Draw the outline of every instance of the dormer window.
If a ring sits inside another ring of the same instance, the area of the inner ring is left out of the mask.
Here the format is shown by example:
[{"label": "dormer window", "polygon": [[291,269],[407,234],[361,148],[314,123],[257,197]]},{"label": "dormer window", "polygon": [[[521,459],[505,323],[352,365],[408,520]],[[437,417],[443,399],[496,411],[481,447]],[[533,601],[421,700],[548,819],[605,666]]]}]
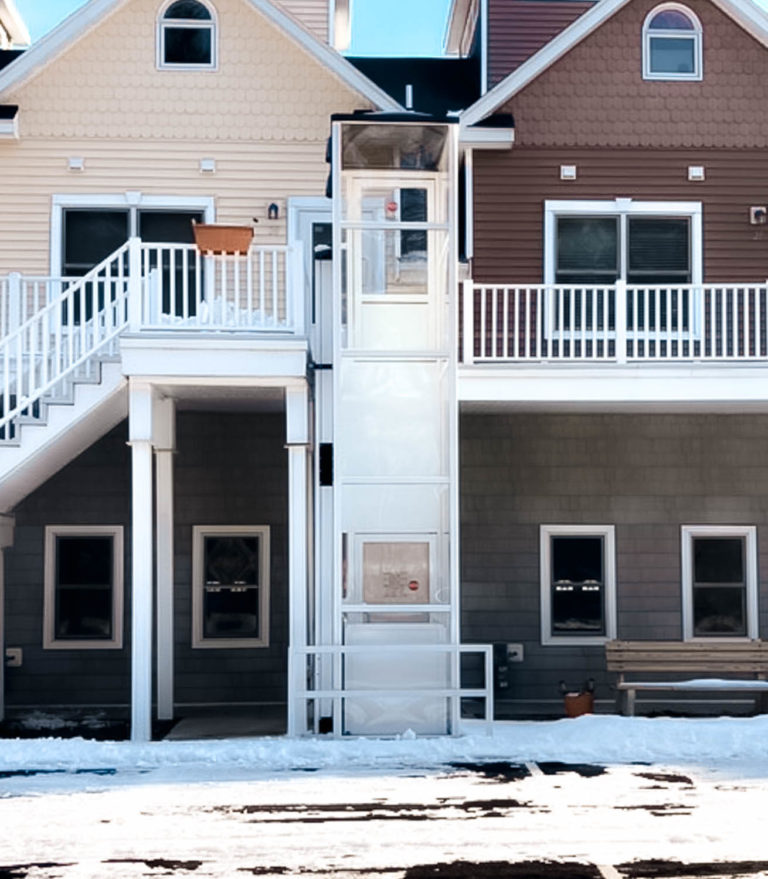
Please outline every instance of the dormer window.
[{"label": "dormer window", "polygon": [[210,7],[197,0],[176,0],[165,7],[160,16],[158,24],[158,68],[213,69],[216,65],[216,29],[214,13]]},{"label": "dormer window", "polygon": [[702,80],[702,29],[699,21],[693,12],[686,7],[675,3],[669,3],[655,8],[650,12],[645,21],[643,31],[643,79],[668,80]]}]

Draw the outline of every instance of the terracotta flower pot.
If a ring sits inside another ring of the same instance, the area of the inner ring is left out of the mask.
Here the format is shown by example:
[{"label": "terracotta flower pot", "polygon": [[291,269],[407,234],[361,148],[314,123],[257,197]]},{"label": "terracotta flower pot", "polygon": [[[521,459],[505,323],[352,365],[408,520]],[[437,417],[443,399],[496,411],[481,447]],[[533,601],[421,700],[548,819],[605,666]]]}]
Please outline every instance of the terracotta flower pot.
[{"label": "terracotta flower pot", "polygon": [[586,714],[591,714],[594,710],[594,694],[590,692],[582,692],[578,693],[564,693],[564,705],[567,717],[577,717]]},{"label": "terracotta flower pot", "polygon": [[217,224],[201,224],[192,222],[196,246],[203,253],[247,254],[253,238],[253,229],[249,226],[241,226]]}]

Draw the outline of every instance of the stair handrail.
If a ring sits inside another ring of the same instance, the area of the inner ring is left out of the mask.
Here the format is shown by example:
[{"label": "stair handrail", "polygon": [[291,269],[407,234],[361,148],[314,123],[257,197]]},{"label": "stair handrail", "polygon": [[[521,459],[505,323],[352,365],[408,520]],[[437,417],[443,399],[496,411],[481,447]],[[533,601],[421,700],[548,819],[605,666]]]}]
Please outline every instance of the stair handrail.
[{"label": "stair handrail", "polygon": [[[0,365],[2,369],[0,380],[0,402],[2,409],[0,416],[0,438],[8,424],[31,407],[58,384],[63,381],[125,329],[128,323],[127,310],[129,275],[124,269],[123,258],[130,248],[127,242],[74,282],[0,341]],[[86,288],[92,283],[90,304],[99,306],[98,284],[109,284],[115,295],[104,295],[101,307],[95,308],[88,320],[74,321],[77,306],[83,313],[86,305]],[[65,307],[68,311],[66,323],[60,316]],[[15,365],[14,382],[11,381],[11,364]],[[15,394],[13,408],[9,403]],[[112,266],[118,270],[112,274]]]}]

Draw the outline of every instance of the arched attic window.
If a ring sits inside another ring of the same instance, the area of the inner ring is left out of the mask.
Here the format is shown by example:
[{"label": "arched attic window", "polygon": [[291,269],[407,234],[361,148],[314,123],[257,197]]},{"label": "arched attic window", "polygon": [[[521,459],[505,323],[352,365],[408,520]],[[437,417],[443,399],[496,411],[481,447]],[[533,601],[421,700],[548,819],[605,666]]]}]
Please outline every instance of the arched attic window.
[{"label": "arched attic window", "polygon": [[643,78],[653,80],[702,80],[702,27],[696,15],[685,6],[675,3],[666,3],[654,8],[646,17],[643,28]]},{"label": "arched attic window", "polygon": [[158,20],[157,51],[157,63],[159,68],[214,69],[217,63],[216,52],[216,19],[212,7],[197,0],[174,0],[162,7]]}]

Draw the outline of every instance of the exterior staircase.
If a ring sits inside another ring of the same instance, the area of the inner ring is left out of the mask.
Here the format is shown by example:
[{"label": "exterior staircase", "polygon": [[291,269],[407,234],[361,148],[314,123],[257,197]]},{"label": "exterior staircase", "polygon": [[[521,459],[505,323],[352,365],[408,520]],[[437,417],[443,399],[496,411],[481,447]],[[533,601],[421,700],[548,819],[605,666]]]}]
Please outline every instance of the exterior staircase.
[{"label": "exterior staircase", "polygon": [[[81,278],[66,280],[49,279],[47,301],[25,318],[29,292],[19,278],[12,290],[7,284],[1,306],[6,331],[0,340],[0,513],[8,512],[23,498],[123,418],[127,411],[126,381],[119,365],[117,338],[128,324],[127,244]],[[16,321],[12,321],[12,305],[16,312]]]},{"label": "exterior staircase", "polygon": [[127,381],[121,367],[120,336],[126,332],[154,337],[160,347],[169,334],[234,333],[271,336],[304,335],[304,292],[290,283],[302,277],[301,249],[281,245],[251,246],[247,253],[201,254],[192,244],[148,244],[134,237],[80,278],[42,278],[13,274],[0,279],[0,516],[128,415]]}]

